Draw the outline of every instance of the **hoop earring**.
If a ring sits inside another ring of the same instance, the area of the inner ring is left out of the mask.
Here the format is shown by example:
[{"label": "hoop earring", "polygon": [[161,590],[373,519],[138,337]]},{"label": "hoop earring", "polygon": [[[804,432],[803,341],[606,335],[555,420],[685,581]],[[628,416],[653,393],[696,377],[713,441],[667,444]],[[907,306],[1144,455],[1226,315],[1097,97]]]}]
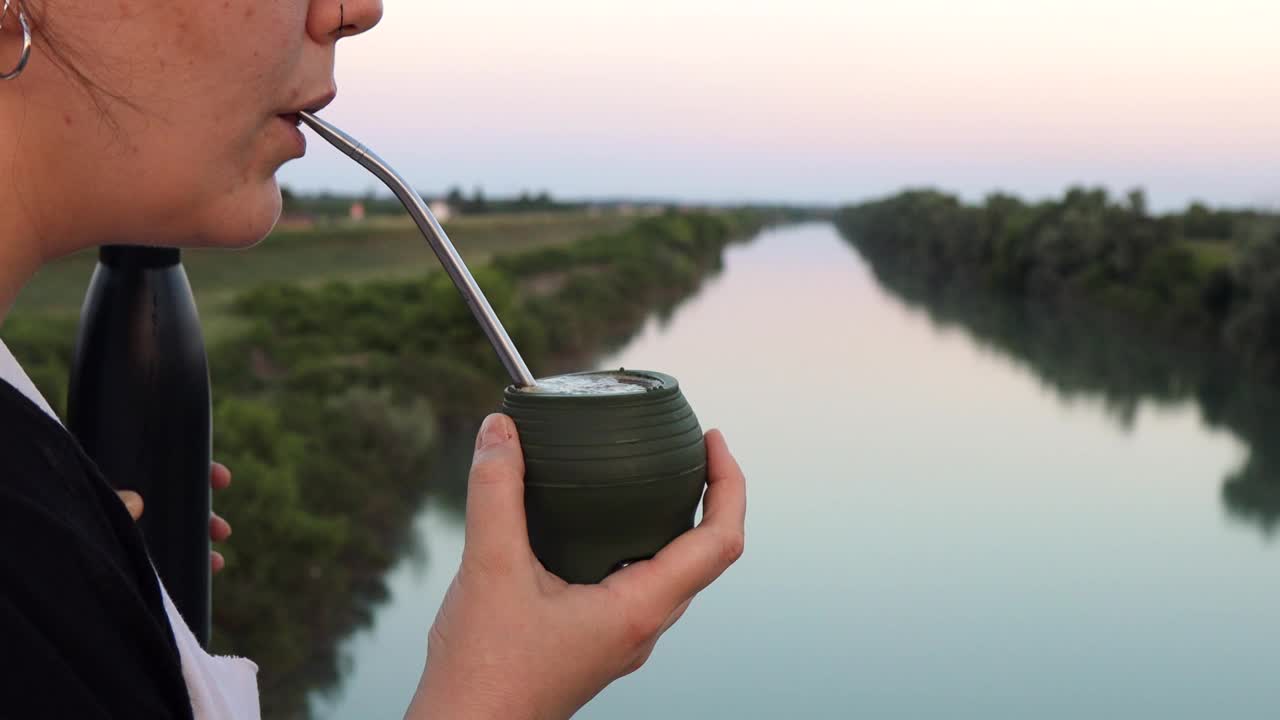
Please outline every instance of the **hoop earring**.
[{"label": "hoop earring", "polygon": [[[23,35],[23,47],[20,57],[16,66],[8,72],[0,73],[0,81],[14,79],[21,75],[25,69],[31,56],[32,42],[32,37],[29,23],[21,4],[18,4],[17,14]],[[2,27],[3,19],[7,16],[12,0],[4,0],[3,10],[0,14],[0,27]]]}]

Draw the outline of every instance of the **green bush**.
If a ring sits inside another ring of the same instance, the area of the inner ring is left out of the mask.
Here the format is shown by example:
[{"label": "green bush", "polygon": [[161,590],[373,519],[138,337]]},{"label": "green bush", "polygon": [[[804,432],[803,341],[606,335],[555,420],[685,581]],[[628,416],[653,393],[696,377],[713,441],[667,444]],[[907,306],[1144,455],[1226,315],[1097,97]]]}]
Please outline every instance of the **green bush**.
[{"label": "green bush", "polygon": [[1253,212],[1214,210],[1194,204],[1185,213],[1152,217],[1140,192],[1130,193],[1124,202],[1112,202],[1103,190],[1074,188],[1058,200],[1029,204],[1008,195],[992,195],[980,206],[962,204],[957,198],[930,190],[915,190],[840,210],[835,218],[842,231],[877,267],[915,277],[936,292],[955,287],[980,286],[1045,306],[1084,301],[1113,320],[1126,321],[1145,332],[1154,331],[1208,348],[1223,347],[1245,367],[1280,377],[1280,277],[1280,218]]}]

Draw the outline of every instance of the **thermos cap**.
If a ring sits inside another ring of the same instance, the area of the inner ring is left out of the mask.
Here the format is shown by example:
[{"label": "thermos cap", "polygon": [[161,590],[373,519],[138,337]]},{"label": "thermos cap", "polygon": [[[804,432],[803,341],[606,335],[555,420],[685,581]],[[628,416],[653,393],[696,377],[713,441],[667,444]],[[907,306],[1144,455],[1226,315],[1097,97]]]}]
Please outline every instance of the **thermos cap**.
[{"label": "thermos cap", "polygon": [[100,246],[99,253],[99,260],[102,264],[115,268],[162,268],[174,266],[181,262],[181,253],[178,248],[165,247],[116,245]]}]

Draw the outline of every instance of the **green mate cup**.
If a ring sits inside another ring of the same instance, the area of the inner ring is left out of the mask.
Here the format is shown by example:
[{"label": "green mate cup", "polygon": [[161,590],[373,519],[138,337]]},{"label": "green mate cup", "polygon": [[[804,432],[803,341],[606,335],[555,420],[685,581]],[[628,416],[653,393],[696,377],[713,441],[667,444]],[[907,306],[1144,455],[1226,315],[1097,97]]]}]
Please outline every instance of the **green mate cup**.
[{"label": "green mate cup", "polygon": [[525,502],[531,546],[544,567],[570,583],[595,584],[626,563],[649,558],[691,527],[706,484],[707,458],[701,426],[674,377],[651,371],[621,370],[570,374],[544,379],[532,388],[507,387],[501,410],[513,419],[519,431],[525,462]]}]

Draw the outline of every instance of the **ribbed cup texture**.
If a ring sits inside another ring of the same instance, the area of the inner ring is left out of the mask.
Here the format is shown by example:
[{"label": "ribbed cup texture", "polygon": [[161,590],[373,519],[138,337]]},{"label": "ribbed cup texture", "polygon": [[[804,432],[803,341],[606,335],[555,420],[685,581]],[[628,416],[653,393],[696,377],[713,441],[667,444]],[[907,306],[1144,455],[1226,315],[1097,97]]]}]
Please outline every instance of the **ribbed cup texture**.
[{"label": "ribbed cup texture", "polygon": [[545,567],[571,583],[597,583],[623,563],[649,558],[677,536],[690,529],[706,482],[706,452],[701,427],[674,378],[660,373],[628,370],[626,375],[642,375],[659,381],[659,387],[643,393],[612,395],[561,395],[525,392],[508,387],[501,410],[513,418],[518,428],[526,462],[525,501],[532,547]]}]

